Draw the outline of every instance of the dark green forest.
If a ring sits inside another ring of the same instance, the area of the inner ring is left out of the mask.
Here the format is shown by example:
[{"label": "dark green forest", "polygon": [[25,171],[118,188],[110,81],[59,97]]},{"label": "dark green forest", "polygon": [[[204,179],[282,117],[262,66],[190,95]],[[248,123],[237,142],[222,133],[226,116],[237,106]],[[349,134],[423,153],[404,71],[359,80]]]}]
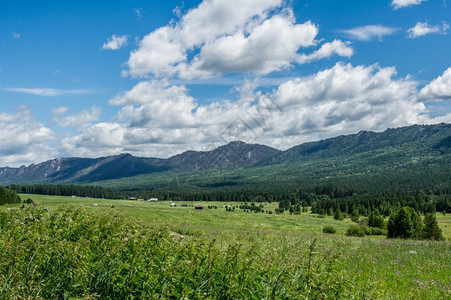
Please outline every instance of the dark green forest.
[{"label": "dark green forest", "polygon": [[0,186],[0,205],[6,204],[21,203],[21,199],[19,195],[18,195],[16,191]]},{"label": "dark green forest", "polygon": [[[249,203],[270,202],[279,202],[278,212],[300,213],[310,206],[312,212],[322,215],[334,215],[338,212],[346,218],[354,214],[366,216],[377,209],[386,218],[406,205],[423,214],[439,212],[451,213],[451,124],[438,124],[434,125],[417,125],[387,130],[379,133],[363,131],[355,134],[302,144],[284,151],[280,151],[259,145],[250,145],[243,143],[233,143],[208,152],[189,151],[165,160],[138,158],[126,154],[110,158],[89,177],[82,177],[89,182],[68,181],[68,175],[77,163],[78,159],[68,159],[64,173],[52,178],[42,178],[43,182],[35,184],[37,174],[29,174],[29,179],[22,178],[13,184],[3,184],[18,193],[40,194],[119,199],[157,197],[162,200],[187,201],[220,201]],[[251,149],[258,159],[244,163],[241,156]],[[236,161],[233,165],[214,164],[219,157]],[[210,168],[183,171],[195,162]],[[49,163],[43,163],[40,167],[42,172],[49,172]],[[160,166],[160,169],[145,170],[145,164]],[[81,170],[89,163],[83,160],[75,170]],[[18,170],[5,169],[4,174],[14,173]],[[182,168],[173,167],[183,163],[187,164]],[[116,170],[129,170],[124,174]],[[93,162],[104,161],[100,159]]]}]

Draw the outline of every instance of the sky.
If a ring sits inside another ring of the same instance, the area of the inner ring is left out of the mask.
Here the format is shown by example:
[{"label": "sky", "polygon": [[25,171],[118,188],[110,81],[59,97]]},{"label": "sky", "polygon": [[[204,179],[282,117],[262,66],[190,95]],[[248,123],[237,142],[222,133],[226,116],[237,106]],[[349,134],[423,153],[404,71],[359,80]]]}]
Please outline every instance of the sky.
[{"label": "sky", "polygon": [[388,0],[372,1],[348,0],[187,0],[149,1],[145,0],[51,1],[4,0],[0,5],[0,166],[18,167],[59,157],[98,157],[127,153],[137,156],[166,158],[187,150],[206,151],[235,140],[268,145],[283,150],[302,143],[367,130],[377,131],[415,124],[451,123],[451,4],[446,0]]}]

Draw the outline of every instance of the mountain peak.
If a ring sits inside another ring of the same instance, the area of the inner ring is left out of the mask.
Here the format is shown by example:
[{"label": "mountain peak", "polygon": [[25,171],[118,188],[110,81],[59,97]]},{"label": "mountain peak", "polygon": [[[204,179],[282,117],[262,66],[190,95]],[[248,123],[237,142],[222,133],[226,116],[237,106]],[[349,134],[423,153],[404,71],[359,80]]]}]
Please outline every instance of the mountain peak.
[{"label": "mountain peak", "polygon": [[230,145],[239,146],[248,145],[248,144],[242,141],[238,141],[240,140],[236,141],[232,141],[225,145],[226,146]]},{"label": "mountain peak", "polygon": [[397,149],[421,146],[429,150],[446,154],[451,152],[451,124],[441,124],[434,125],[418,125],[389,129],[383,132],[361,131],[356,134],[344,135],[314,142],[305,143],[282,151],[263,145],[246,143],[242,141],[232,141],[215,149],[208,151],[187,151],[166,159],[135,157],[128,153],[123,153],[113,156],[97,158],[57,158],[44,162],[18,168],[0,167],[0,184],[69,183],[73,184],[78,183],[95,182],[110,179],[117,179],[166,171],[181,172],[188,172],[216,168],[241,167],[296,163],[300,161],[315,160],[365,153],[369,155],[384,148]]}]

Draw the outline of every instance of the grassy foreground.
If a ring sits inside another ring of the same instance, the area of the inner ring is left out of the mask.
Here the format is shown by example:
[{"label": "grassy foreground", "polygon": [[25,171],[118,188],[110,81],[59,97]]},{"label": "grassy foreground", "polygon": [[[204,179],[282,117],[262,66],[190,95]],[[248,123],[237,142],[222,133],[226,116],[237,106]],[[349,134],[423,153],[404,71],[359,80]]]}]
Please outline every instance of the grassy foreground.
[{"label": "grassy foreground", "polygon": [[[352,299],[449,299],[451,295],[451,245],[447,242],[433,242],[393,240],[382,238],[350,238],[343,235],[327,235],[320,232],[325,225],[332,225],[342,234],[350,223],[307,215],[279,215],[263,213],[226,212],[221,203],[204,203],[205,206],[215,205],[219,208],[197,211],[190,207],[170,207],[168,202],[153,203],[29,195],[21,195],[33,199],[39,204],[34,207],[5,206],[0,208],[0,299],[71,299],[130,299],[134,298],[165,299],[307,299],[335,298]],[[440,224],[449,225],[449,216],[439,218]],[[275,204],[267,204],[266,209],[274,209]]]}]

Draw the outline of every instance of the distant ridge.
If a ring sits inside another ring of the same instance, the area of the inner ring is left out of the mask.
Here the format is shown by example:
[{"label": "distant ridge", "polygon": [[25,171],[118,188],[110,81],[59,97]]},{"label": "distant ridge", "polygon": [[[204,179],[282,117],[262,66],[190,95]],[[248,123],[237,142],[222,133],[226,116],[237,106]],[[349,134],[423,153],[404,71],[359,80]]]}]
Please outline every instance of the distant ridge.
[{"label": "distant ridge", "polygon": [[86,183],[104,180],[125,178],[143,174],[149,174],[167,171],[182,172],[187,172],[215,168],[236,167],[250,165],[266,160],[281,151],[267,146],[236,141],[227,144],[210,151],[187,151],[166,159],[135,157],[127,153],[111,156],[92,159],[88,158],[58,158],[41,163],[17,168],[4,167],[0,169],[0,184],[6,184],[64,183]]},{"label": "distant ridge", "polygon": [[364,154],[371,158],[381,149],[391,149],[400,155],[407,149],[414,154],[421,147],[421,153],[414,155],[433,156],[447,155],[451,153],[451,124],[442,123],[435,125],[416,125],[386,130],[382,132],[361,131],[355,134],[339,136],[319,141],[301,144],[284,151],[278,150],[264,145],[254,144],[249,144],[239,141],[231,142],[210,151],[187,151],[166,159],[155,158],[135,157],[128,153],[98,158],[58,158],[37,164],[16,168],[4,167],[0,168],[0,184],[4,185],[13,184],[35,184],[39,183],[76,184],[96,182],[128,178],[139,175],[156,174],[167,172],[182,173],[224,168],[231,169],[243,167],[250,168],[257,168],[262,166],[291,165],[301,162],[312,161],[319,161],[335,157],[348,157],[352,155]]},{"label": "distant ridge", "polygon": [[390,128],[380,133],[369,131],[360,131],[358,134],[344,135],[314,142],[310,142],[298,145],[280,153],[273,158],[272,163],[292,162],[300,160],[311,159],[321,159],[345,155],[361,153],[389,147],[398,147],[409,143],[423,141],[426,143],[436,143],[434,147],[450,148],[451,124],[442,123],[435,125],[415,125],[397,128]]}]

